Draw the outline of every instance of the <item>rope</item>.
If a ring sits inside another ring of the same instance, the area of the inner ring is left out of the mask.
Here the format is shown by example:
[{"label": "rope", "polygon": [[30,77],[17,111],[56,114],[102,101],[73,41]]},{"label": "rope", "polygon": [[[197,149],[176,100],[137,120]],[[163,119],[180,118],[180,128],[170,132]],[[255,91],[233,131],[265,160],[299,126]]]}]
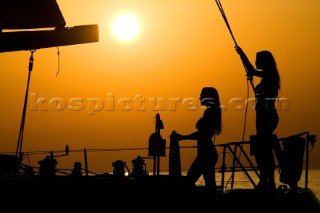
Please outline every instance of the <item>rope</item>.
[{"label": "rope", "polygon": [[[220,0],[215,0],[216,3],[223,18],[231,36],[234,42],[235,46],[239,46],[238,45],[232,31],[229,23],[223,8],[221,3]],[[246,126],[246,120],[247,110],[248,106],[246,106],[245,115],[244,128],[243,130],[242,141],[244,141],[244,138]],[[253,90],[254,90],[254,85],[252,79],[252,77],[248,77],[247,80],[249,80]],[[242,60],[241,60],[243,64],[245,70],[248,75],[248,71],[247,68]],[[249,90],[247,93],[247,94],[249,98]]]},{"label": "rope", "polygon": [[221,3],[219,0],[215,0],[219,9],[224,20],[226,24],[232,38],[235,44],[235,46],[238,46],[234,36],[233,34],[230,26],[224,11]]},{"label": "rope", "polygon": [[60,71],[60,54],[59,47],[57,47],[57,51],[58,61],[58,70],[56,74],[57,77]]},{"label": "rope", "polygon": [[[229,31],[230,34],[234,42],[235,46],[239,46],[238,45],[232,31],[229,23],[223,8],[221,2],[219,0],[215,0],[221,14]],[[249,80],[254,91],[254,87],[251,76],[246,79]],[[247,67],[246,67],[243,62],[243,65],[245,69],[246,73],[248,73]]]}]

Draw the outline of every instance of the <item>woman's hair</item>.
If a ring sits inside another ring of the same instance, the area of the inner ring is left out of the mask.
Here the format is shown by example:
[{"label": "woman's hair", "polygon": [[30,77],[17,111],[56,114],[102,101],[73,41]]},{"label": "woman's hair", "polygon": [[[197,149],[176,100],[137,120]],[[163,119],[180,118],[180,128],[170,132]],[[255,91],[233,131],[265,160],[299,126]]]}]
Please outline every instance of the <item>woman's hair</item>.
[{"label": "woman's hair", "polygon": [[280,78],[276,63],[276,62],[271,52],[266,50],[262,50],[264,51],[257,52],[256,58],[259,63],[262,68],[263,66],[264,76],[267,78],[273,80],[274,83],[275,81],[275,85],[280,91]]},{"label": "woman's hair", "polygon": [[222,116],[220,104],[220,100],[218,92],[214,87],[204,87],[201,92],[201,100],[214,114],[214,120],[215,134],[219,135],[221,133],[222,125]]}]

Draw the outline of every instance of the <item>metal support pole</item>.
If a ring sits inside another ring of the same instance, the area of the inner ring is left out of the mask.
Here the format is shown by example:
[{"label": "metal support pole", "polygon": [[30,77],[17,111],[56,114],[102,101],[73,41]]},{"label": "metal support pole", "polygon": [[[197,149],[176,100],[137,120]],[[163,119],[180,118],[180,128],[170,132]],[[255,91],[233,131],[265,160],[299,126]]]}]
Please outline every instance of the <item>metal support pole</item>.
[{"label": "metal support pole", "polygon": [[87,177],[88,175],[88,167],[87,156],[87,152],[85,147],[84,151],[84,155],[85,165],[85,173]]},{"label": "metal support pole", "polygon": [[22,146],[24,130],[26,116],[26,112],[28,99],[28,94],[31,76],[31,73],[33,69],[33,64],[34,60],[33,55],[35,51],[36,50],[31,50],[31,55],[29,60],[28,73],[28,77],[26,90],[24,103],[21,121],[20,127],[18,140],[16,150],[16,168],[18,169],[20,162],[22,159]]}]

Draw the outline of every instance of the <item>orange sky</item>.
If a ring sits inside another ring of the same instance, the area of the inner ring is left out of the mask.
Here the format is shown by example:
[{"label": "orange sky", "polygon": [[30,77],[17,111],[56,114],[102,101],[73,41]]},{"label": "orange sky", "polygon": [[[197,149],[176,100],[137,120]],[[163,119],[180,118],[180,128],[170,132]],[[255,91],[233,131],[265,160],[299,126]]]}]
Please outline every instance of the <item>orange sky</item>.
[{"label": "orange sky", "polygon": [[[67,143],[71,149],[147,147],[150,134],[154,132],[154,116],[159,112],[165,128],[160,133],[168,142],[172,129],[184,134],[190,133],[195,130],[195,123],[203,111],[187,100],[197,101],[202,87],[213,86],[218,89],[222,103],[226,107],[223,113],[223,132],[216,140],[217,145],[233,141],[241,141],[244,122],[244,110],[236,110],[235,98],[247,99],[247,86],[244,69],[240,60],[234,49],[234,44],[215,2],[216,1],[182,0],[171,1],[167,0],[95,0],[91,1],[57,0],[68,27],[90,24],[98,24],[100,40],[94,43],[60,47],[60,71],[57,77],[58,65],[57,48],[39,49],[34,54],[34,64],[29,91],[29,102],[26,119],[23,146],[23,151],[44,150],[63,150]],[[320,23],[315,20],[320,20],[320,2],[313,0],[300,1],[278,0],[259,1],[245,0],[239,1],[226,0],[221,1],[235,37],[253,63],[256,52],[265,49],[270,50],[276,58],[282,82],[282,88],[279,97],[286,100],[284,109],[279,110],[280,122],[276,132],[279,138],[308,131],[312,134],[319,135],[320,114],[317,109],[320,103],[318,98],[319,84],[319,52]],[[17,143],[28,73],[27,69],[30,52],[26,51],[0,53],[1,73],[0,134],[1,140],[0,151],[15,151]],[[114,39],[109,30],[111,18],[118,10],[129,9],[139,14],[143,27],[142,35],[135,42],[124,44]],[[137,154],[131,156],[110,154],[106,159],[92,157],[89,165],[93,169],[110,171],[111,162],[120,159],[130,162]],[[248,110],[245,139],[255,133],[255,114],[253,110]],[[310,154],[311,167],[319,168],[320,154],[318,144]],[[62,167],[72,167],[74,161],[83,161],[82,155],[74,155],[69,158],[60,158]],[[75,100],[83,100],[83,110],[70,110],[69,105]],[[66,108],[57,111],[53,104],[58,100],[66,104]],[[183,159],[187,163],[182,167],[187,169],[193,157],[192,153]],[[158,110],[152,105],[155,98],[162,104]],[[137,105],[139,98],[146,98],[142,108]],[[122,104],[127,100],[131,100],[128,111]],[[181,145],[195,145],[194,141],[184,141]],[[48,101],[43,105],[35,101],[44,98]],[[182,101],[174,104],[175,97]],[[143,150],[140,155],[147,155]],[[95,112],[93,105],[97,104]]]}]

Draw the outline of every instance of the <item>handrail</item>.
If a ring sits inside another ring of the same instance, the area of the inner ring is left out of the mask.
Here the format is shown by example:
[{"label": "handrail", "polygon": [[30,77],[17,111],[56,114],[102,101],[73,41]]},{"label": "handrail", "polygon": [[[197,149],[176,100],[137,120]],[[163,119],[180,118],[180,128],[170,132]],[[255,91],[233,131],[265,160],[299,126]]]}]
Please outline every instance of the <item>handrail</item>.
[{"label": "handrail", "polygon": [[[249,157],[246,153],[242,146],[242,145],[246,144],[250,144],[247,142],[232,142],[230,143],[217,145],[215,146],[219,146],[223,147],[222,157],[221,174],[222,174],[221,179],[221,187],[223,191],[225,187],[224,178],[225,180],[226,164],[226,154],[229,150],[233,158],[233,161],[231,169],[231,188],[233,188],[234,182],[234,177],[235,173],[239,167],[238,168],[235,164],[239,165],[241,170],[240,171],[244,172],[246,176],[255,188],[257,186],[256,185],[254,181],[248,172],[248,170],[241,161],[239,156],[238,158],[237,153],[237,149],[239,148],[240,149],[240,153],[243,153],[245,158],[249,164],[249,168],[251,168],[257,175],[259,178],[259,175],[256,168],[253,164]],[[234,148],[231,147],[234,146]]]},{"label": "handrail", "polygon": [[[230,143],[215,145],[218,146],[223,147],[222,161],[221,170],[222,175],[221,180],[221,187],[223,191],[225,186],[224,180],[226,169],[226,154],[228,150],[233,158],[233,166],[228,168],[231,168],[232,176],[231,184],[231,188],[233,188],[234,180],[234,174],[236,171],[240,171],[244,172],[246,176],[255,188],[257,186],[251,177],[248,172],[248,168],[254,171],[258,178],[260,176],[257,167],[252,162],[246,152],[243,148],[243,145],[250,145],[250,141],[241,141],[237,142],[230,142]],[[305,159],[305,184],[304,188],[307,189],[308,187],[308,177],[309,155],[309,143],[315,143],[315,136],[311,141],[310,137],[309,132],[303,132],[298,134],[290,136],[277,139],[279,143],[282,142],[299,137],[306,135],[305,136],[305,149],[303,155]],[[237,155],[237,149],[240,149],[240,154],[243,154],[250,166],[249,167],[245,167]],[[277,156],[280,168],[281,170],[281,160],[282,162],[281,156]],[[236,162],[239,166],[235,166]],[[277,154],[282,154],[281,152]]]}]

